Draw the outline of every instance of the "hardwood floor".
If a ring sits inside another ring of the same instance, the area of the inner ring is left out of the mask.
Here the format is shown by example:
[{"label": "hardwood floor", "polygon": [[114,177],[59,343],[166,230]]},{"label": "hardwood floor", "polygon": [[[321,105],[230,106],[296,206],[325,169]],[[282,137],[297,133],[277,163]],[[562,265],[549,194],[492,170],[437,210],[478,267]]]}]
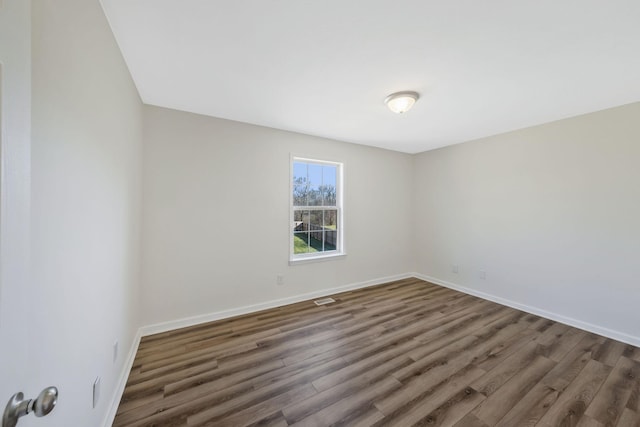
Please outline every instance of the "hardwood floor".
[{"label": "hardwood floor", "polygon": [[333,296],[337,303],[317,307],[311,301],[142,338],[114,424],[118,427],[151,426],[458,426],[640,426],[640,349],[629,345],[415,279],[408,279]]}]

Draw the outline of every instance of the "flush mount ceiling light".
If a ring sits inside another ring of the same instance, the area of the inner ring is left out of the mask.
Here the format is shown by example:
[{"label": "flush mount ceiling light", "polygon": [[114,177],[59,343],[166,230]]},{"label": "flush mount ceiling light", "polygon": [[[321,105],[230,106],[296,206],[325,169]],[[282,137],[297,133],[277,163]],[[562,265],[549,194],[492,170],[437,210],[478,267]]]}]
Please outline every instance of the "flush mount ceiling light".
[{"label": "flush mount ceiling light", "polygon": [[419,93],[412,91],[403,91],[394,93],[386,97],[385,101],[384,101],[388,108],[395,113],[400,114],[404,113],[412,108],[412,107],[419,98]]}]

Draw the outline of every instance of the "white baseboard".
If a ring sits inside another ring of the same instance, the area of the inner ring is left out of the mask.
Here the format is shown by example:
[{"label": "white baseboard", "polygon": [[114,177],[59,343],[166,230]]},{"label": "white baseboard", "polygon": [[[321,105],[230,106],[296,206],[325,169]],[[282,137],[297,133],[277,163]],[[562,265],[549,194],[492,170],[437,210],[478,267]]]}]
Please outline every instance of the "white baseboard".
[{"label": "white baseboard", "polygon": [[117,382],[109,407],[102,424],[103,427],[112,427],[128,378],[130,372],[141,340],[141,329],[138,329],[134,338],[128,354]]},{"label": "white baseboard", "polygon": [[115,418],[120,401],[142,337],[145,336],[208,322],[214,321],[295,303],[348,291],[408,278],[415,277],[415,273],[405,273],[351,284],[298,295],[290,297],[242,307],[159,323],[140,327],[137,332],[130,349],[127,359],[124,364],[107,413],[104,418],[103,427],[111,427]]},{"label": "white baseboard", "polygon": [[542,309],[513,301],[446,281],[433,277],[418,273],[411,273],[414,277],[445,287],[468,294],[503,305],[568,325],[609,338],[639,347],[640,347],[640,337],[635,336],[625,333],[596,325]]},{"label": "white baseboard", "polygon": [[433,277],[414,272],[380,278],[312,292],[252,305],[164,322],[144,326],[138,329],[122,371],[109,408],[102,427],[111,427],[115,417],[140,341],[141,337],[199,324],[273,308],[348,291],[413,277],[500,304],[533,314],[632,345],[640,347],[640,337],[633,336],[628,334],[602,327],[541,309],[462,286]]},{"label": "white baseboard", "polygon": [[403,279],[414,277],[414,273],[407,273],[397,275],[379,278],[338,287],[330,288],[312,292],[252,305],[244,306],[227,310],[199,315],[145,326],[141,328],[141,336],[145,336],[159,333],[190,326],[237,316],[300,302],[343,292],[367,287]]}]

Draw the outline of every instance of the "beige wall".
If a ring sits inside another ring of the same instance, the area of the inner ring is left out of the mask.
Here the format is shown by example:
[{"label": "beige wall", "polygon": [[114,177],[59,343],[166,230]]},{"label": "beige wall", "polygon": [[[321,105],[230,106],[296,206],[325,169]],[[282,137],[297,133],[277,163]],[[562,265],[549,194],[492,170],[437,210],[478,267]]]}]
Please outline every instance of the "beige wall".
[{"label": "beige wall", "polygon": [[[636,259],[640,249],[640,171],[635,162],[640,154],[639,104],[634,104],[419,154],[413,156],[154,107],[145,107],[143,234],[143,325],[209,314],[414,271],[439,282],[631,342],[640,342],[633,325],[639,320],[634,307],[640,300],[635,288],[640,267]],[[288,266],[288,186],[290,153],[345,162],[347,258],[294,266]],[[276,275],[284,273],[286,286],[276,286]],[[452,264],[459,267],[458,274],[452,273]]]},{"label": "beige wall", "polygon": [[[143,234],[143,325],[221,311],[409,272],[413,265],[411,250],[411,204],[412,161],[410,155],[154,107],[145,107]],[[291,153],[302,156],[345,162],[345,241],[347,257],[294,266],[288,264],[289,238],[289,165]],[[285,286],[276,286],[276,275],[284,274]]]},{"label": "beige wall", "polygon": [[[104,419],[137,327],[278,300],[416,271],[449,285],[542,312],[639,344],[638,332],[640,225],[640,103],[410,156],[404,154],[142,105],[97,0],[38,0],[33,2],[33,77],[31,209],[32,284],[27,287],[37,318],[31,320],[32,345],[19,353],[34,355],[34,372],[61,388],[61,403],[47,421],[52,425],[97,426]],[[288,262],[289,202],[289,154],[345,162],[346,258],[291,266]],[[10,92],[28,93],[28,72],[29,58],[19,58],[18,65],[4,71],[17,85],[6,86]],[[18,120],[8,124],[9,136],[29,140],[29,105],[21,105]],[[102,398],[97,408],[91,410],[91,385],[96,376],[102,377]],[[16,241],[18,252],[2,251],[2,256],[28,257],[28,243]],[[26,275],[27,261],[14,262],[17,272],[2,271],[2,277]],[[28,203],[19,201],[25,216],[13,224],[26,228]],[[29,162],[28,150],[18,148],[14,158]],[[112,344],[120,342],[120,356],[112,362]],[[16,310],[7,310],[6,294],[0,315],[15,314]],[[276,275],[284,274],[285,286],[276,285]],[[142,267],[142,289],[138,296],[139,271]],[[451,264],[459,265],[459,274],[451,273]],[[28,7],[16,15],[27,18]],[[17,177],[27,186],[29,177]],[[37,421],[25,420],[26,427]]]},{"label": "beige wall", "polygon": [[[530,309],[536,309],[573,323],[639,344],[640,300],[640,103],[629,105],[419,154],[414,157],[415,179],[414,183],[416,268],[419,273]],[[452,273],[452,265],[459,265],[459,274]],[[486,271],[486,279],[479,278],[480,271]]]},{"label": "beige wall", "polygon": [[7,400],[22,387],[26,388],[32,385],[25,371],[28,364],[28,339],[30,319],[25,314],[31,292],[29,272],[29,242],[30,130],[31,100],[30,1],[4,0],[0,5],[0,361],[0,396]]},{"label": "beige wall", "polygon": [[[101,425],[107,413],[139,323],[137,318],[139,266],[140,164],[142,123],[141,102],[97,0],[33,0],[32,21],[33,26],[32,207],[32,276],[34,287],[30,300],[38,317],[34,322],[30,350],[35,360],[31,374],[45,381],[38,386],[57,385],[60,391],[60,399],[56,408],[46,420],[24,419],[24,425],[73,426],[93,427]],[[92,384],[97,376],[102,378],[101,397],[96,408],[92,410]],[[120,353],[116,361],[112,360],[113,343],[119,341]]]}]

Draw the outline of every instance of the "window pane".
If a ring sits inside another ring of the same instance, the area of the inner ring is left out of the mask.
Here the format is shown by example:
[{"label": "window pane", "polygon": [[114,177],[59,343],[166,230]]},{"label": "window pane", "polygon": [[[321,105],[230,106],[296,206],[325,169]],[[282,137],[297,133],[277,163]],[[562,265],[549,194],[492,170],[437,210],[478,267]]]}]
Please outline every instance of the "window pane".
[{"label": "window pane", "polygon": [[337,167],[334,165],[323,165],[323,183],[325,184],[329,184],[334,186],[336,185],[337,173]]},{"label": "window pane", "polygon": [[294,206],[308,206],[308,188],[305,183],[300,185],[296,184],[293,188],[293,202]]},{"label": "window pane", "polygon": [[309,211],[305,210],[294,210],[294,215],[293,222],[294,232],[308,232],[310,227],[309,224],[310,216]]},{"label": "window pane", "polygon": [[324,224],[325,228],[332,230],[337,230],[337,210],[325,210],[324,213]]},{"label": "window pane", "polygon": [[322,193],[323,202],[321,203],[325,206],[336,206],[336,190],[335,186],[329,185],[323,185],[321,189]]},{"label": "window pane", "polygon": [[325,242],[325,251],[329,251],[336,250],[338,234],[337,213],[339,212],[336,210],[324,210],[324,220]]},{"label": "window pane", "polygon": [[309,236],[307,232],[295,232],[294,235],[294,254],[298,254],[307,253],[310,251],[308,246]]},{"label": "window pane", "polygon": [[303,211],[301,211],[302,215],[302,219],[303,227],[302,231],[309,231],[310,212],[307,210]]},{"label": "window pane", "polygon": [[323,181],[322,189],[323,197],[323,205],[328,206],[336,206],[336,193],[337,171],[337,167],[330,165],[325,165],[322,167]]},{"label": "window pane", "polygon": [[313,252],[309,246],[309,229],[310,211],[299,210],[294,212],[294,220],[297,219],[294,223],[295,224],[294,241],[294,254]]},{"label": "window pane", "polygon": [[308,200],[310,206],[318,206],[322,204],[322,195],[321,191],[322,181],[322,174],[323,166],[315,164],[308,164],[308,175],[309,185]]},{"label": "window pane", "polygon": [[307,182],[307,164],[302,162],[294,162],[293,167],[293,184],[303,184]]},{"label": "window pane", "polygon": [[295,232],[306,231],[304,228],[303,221],[303,211],[298,210],[294,210],[293,221],[293,231]]},{"label": "window pane", "polygon": [[304,206],[308,205],[308,184],[307,171],[308,167],[307,163],[301,162],[294,162],[293,167],[293,202],[294,206]]},{"label": "window pane", "polygon": [[309,223],[310,223],[311,230],[315,230],[317,229],[321,230],[323,225],[323,211],[321,210],[316,210],[314,211],[310,211],[310,219]]},{"label": "window pane", "polygon": [[321,189],[318,187],[312,187],[308,189],[308,205],[311,206],[321,206],[322,204],[322,196]]},{"label": "window pane", "polygon": [[324,250],[327,251],[332,251],[336,250],[337,240],[337,230],[325,229],[325,241]]},{"label": "window pane", "polygon": [[309,230],[310,232],[310,246],[318,251],[323,251],[324,231],[323,222],[324,212],[321,210],[311,211],[310,212]]},{"label": "window pane", "polygon": [[323,231],[321,226],[317,228],[312,228],[309,233],[309,242],[310,252],[319,252],[323,250]]},{"label": "window pane", "polygon": [[323,166],[316,164],[308,164],[308,181],[311,187],[319,187],[322,183]]}]

